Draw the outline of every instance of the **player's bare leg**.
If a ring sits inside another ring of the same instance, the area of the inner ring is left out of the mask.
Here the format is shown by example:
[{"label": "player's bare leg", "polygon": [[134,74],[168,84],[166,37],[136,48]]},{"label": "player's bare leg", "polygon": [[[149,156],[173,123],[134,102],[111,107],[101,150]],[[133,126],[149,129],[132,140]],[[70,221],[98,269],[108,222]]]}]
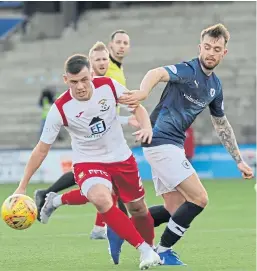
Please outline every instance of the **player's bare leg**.
[{"label": "player's bare leg", "polygon": [[153,216],[154,223],[154,227],[158,227],[160,225],[164,223],[168,223],[168,222],[170,218],[181,205],[185,202],[185,198],[181,195],[181,193],[177,191],[173,191],[171,197],[167,198],[164,205],[157,205],[149,207],[149,213],[150,211],[152,218]]},{"label": "player's bare leg", "polygon": [[186,199],[185,198],[180,192],[176,191],[173,191],[169,193],[168,192],[168,197],[166,197],[167,194],[163,194],[164,204],[165,208],[171,215],[171,217],[184,202],[185,204]]},{"label": "player's bare leg", "polygon": [[178,185],[176,188],[183,196],[186,200],[186,201],[191,202],[203,208],[207,207],[208,201],[208,195],[197,174],[195,173],[189,177]]}]

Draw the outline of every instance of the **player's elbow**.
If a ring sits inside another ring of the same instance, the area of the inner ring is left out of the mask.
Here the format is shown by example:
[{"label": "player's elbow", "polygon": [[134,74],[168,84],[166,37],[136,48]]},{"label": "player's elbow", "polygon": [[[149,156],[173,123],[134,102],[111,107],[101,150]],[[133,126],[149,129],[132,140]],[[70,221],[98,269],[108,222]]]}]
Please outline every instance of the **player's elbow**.
[{"label": "player's elbow", "polygon": [[153,69],[148,72],[150,72],[150,76],[156,78],[157,82],[168,82],[169,80],[169,75],[167,71],[163,67],[160,67]]},{"label": "player's elbow", "polygon": [[156,79],[160,79],[161,78],[162,70],[161,72],[161,67],[157,67],[159,68],[152,69],[148,71],[148,73],[149,77],[156,78]]},{"label": "player's elbow", "polygon": [[41,141],[40,140],[34,150],[34,154],[35,153],[43,159],[46,157],[50,149],[51,145],[49,144],[47,144]]}]

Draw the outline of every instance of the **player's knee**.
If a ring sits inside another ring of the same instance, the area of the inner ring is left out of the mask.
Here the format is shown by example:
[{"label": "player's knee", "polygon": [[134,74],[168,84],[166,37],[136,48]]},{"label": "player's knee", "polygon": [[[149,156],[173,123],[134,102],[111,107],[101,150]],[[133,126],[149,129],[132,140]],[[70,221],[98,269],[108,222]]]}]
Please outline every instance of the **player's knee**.
[{"label": "player's knee", "polygon": [[95,185],[93,186],[88,190],[87,197],[90,202],[95,205],[95,206],[100,213],[106,212],[107,211],[112,207],[113,203],[111,192],[108,188],[103,185],[99,184],[101,185]]},{"label": "player's knee", "polygon": [[198,197],[194,199],[194,203],[199,206],[203,208],[205,208],[207,205],[209,200],[208,199],[208,194],[206,193],[204,193],[198,196]]},{"label": "player's knee", "polygon": [[95,206],[100,213],[102,213],[106,212],[112,207],[113,203],[112,199],[109,194],[104,193],[100,193],[94,196],[93,197],[91,201]]},{"label": "player's knee", "polygon": [[209,201],[209,199],[207,193],[201,198],[201,202],[202,206],[201,204],[202,207],[206,207]]},{"label": "player's knee", "polygon": [[132,216],[146,216],[148,214],[148,210],[145,202],[144,199],[140,199],[139,201],[134,202],[130,202],[128,205],[128,209],[129,211]]},{"label": "player's knee", "polygon": [[130,208],[129,211],[132,216],[136,217],[136,216],[138,217],[143,216],[147,216],[148,211],[147,210],[146,208],[140,207],[132,207],[134,208]]}]

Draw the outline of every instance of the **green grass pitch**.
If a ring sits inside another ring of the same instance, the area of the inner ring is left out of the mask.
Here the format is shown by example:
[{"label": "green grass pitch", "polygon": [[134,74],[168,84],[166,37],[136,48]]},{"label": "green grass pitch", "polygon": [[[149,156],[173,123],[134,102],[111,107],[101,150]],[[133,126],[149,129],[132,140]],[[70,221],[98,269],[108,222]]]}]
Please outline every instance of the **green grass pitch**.
[{"label": "green grass pitch", "polygon": [[[85,271],[120,270],[125,271],[138,270],[139,258],[138,252],[128,244],[124,244],[121,256],[120,266],[115,266],[111,263],[107,250],[107,244],[106,240],[93,241],[88,238],[95,218],[95,212],[92,204],[83,206],[65,206],[58,209],[46,226],[37,222],[29,229],[22,231],[13,230],[0,221],[0,271]],[[169,267],[159,266],[152,269],[156,270],[173,270],[208,271],[256,271],[255,255],[256,249],[256,236],[255,231],[256,211],[254,182],[241,180],[214,180],[203,182],[209,194],[209,204],[204,212],[193,222],[191,227],[184,237],[175,247],[182,260],[187,263],[189,267]],[[147,193],[147,202],[149,206],[162,203],[162,199],[155,196],[152,182],[144,182]],[[15,190],[16,185],[0,185],[0,203]],[[32,196],[35,189],[46,186],[47,185],[29,185],[28,195]],[[165,225],[156,228],[156,243],[157,243]]]}]

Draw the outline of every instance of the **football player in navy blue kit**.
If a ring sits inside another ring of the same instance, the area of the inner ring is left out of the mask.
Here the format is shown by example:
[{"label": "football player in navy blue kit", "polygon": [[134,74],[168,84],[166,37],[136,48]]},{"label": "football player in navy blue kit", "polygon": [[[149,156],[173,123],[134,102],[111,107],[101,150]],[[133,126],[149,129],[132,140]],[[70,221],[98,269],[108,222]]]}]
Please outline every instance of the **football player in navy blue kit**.
[{"label": "football player in navy blue kit", "polygon": [[[186,158],[184,148],[185,132],[195,119],[205,108],[209,107],[212,122],[219,138],[224,146],[235,161],[244,178],[249,179],[253,177],[253,171],[243,160],[232,128],[225,115],[224,110],[222,87],[220,80],[214,73],[214,69],[222,60],[227,53],[227,45],[230,35],[224,25],[218,24],[205,29],[201,32],[198,57],[190,61],[168,66],[156,68],[149,71],[142,80],[139,91],[128,93],[121,98],[122,102],[127,104],[146,99],[153,88],[160,82],[168,82],[159,102],[151,114],[151,119],[153,130],[153,136],[151,144],[142,144],[145,157],[151,166],[156,195],[160,195],[164,198],[165,207],[172,215],[157,247],[158,252],[164,265],[184,265],[177,255],[171,247],[185,234],[194,218],[202,212],[208,203],[208,195],[192,165]],[[174,206],[177,202],[181,203],[174,213]]]}]

